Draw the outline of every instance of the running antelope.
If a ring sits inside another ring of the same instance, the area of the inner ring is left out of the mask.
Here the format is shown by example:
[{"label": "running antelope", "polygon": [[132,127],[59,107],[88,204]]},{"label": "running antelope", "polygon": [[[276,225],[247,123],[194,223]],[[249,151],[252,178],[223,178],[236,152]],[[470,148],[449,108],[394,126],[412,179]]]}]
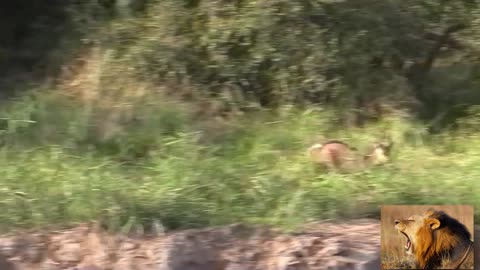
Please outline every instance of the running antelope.
[{"label": "running antelope", "polygon": [[353,170],[364,169],[377,165],[384,164],[389,161],[390,150],[393,144],[392,142],[385,143],[385,142],[373,144],[365,154],[360,154],[356,148],[352,147],[346,143],[338,140],[331,140],[321,144],[313,144],[308,150],[309,156],[314,163],[325,167],[330,170],[351,171]]}]

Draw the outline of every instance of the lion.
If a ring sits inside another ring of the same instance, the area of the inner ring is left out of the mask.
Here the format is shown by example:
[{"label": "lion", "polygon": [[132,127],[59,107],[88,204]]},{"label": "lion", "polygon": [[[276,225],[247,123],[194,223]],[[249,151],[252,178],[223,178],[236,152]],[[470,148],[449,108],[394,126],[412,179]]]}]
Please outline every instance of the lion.
[{"label": "lion", "polygon": [[416,263],[416,268],[421,269],[473,269],[473,242],[471,239],[471,235],[467,228],[457,220],[444,213],[446,212],[429,209],[422,215],[414,215],[405,220],[395,220],[395,229],[405,236],[407,241],[405,247],[407,254],[414,256]]},{"label": "lion", "polygon": [[308,148],[308,155],[313,162],[332,171],[345,171],[345,172],[365,169],[370,167],[387,163],[389,159],[390,152],[393,142],[373,143],[363,156],[357,149],[342,141],[336,140],[330,140],[322,144],[315,144]]}]

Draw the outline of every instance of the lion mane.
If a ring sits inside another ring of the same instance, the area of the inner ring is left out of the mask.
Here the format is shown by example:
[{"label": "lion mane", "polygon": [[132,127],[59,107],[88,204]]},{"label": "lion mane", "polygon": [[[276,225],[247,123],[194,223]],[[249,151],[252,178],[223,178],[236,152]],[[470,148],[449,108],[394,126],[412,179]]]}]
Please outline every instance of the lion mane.
[{"label": "lion mane", "polygon": [[446,265],[460,267],[467,259],[472,260],[473,250],[470,231],[461,223],[444,212],[430,209],[421,216],[413,216],[406,220],[396,220],[396,228],[408,238],[407,250],[412,245],[413,252],[416,262],[416,267],[420,269],[437,269]]}]

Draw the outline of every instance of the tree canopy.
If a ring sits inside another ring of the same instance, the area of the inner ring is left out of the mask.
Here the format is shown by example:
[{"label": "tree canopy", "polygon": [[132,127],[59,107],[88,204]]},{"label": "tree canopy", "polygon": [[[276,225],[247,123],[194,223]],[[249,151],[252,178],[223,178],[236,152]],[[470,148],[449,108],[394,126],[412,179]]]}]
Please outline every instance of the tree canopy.
[{"label": "tree canopy", "polygon": [[477,104],[480,100],[477,90],[478,82],[478,58],[480,22],[478,1],[415,0],[280,0],[276,1],[258,0],[162,0],[117,0],[63,1],[50,5],[23,0],[6,4],[2,11],[8,15],[20,10],[19,16],[1,16],[5,26],[0,31],[4,37],[1,48],[11,61],[4,60],[1,68],[6,69],[12,61],[19,58],[23,49],[32,53],[22,58],[32,60],[23,64],[24,69],[44,61],[41,43],[55,46],[51,34],[81,33],[112,52],[111,64],[121,62],[135,68],[138,78],[159,83],[185,83],[200,93],[215,97],[230,97],[230,101],[241,107],[247,107],[254,103],[264,107],[273,107],[287,103],[303,105],[308,103],[352,109],[354,121],[358,124],[381,113],[383,106],[407,109],[422,119],[432,121],[434,126],[441,126],[464,113],[469,106]]}]

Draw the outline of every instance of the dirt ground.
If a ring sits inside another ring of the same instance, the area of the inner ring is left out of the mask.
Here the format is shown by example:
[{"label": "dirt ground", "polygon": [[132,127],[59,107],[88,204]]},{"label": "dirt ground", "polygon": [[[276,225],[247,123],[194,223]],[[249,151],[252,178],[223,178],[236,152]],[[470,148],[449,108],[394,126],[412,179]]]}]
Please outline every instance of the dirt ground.
[{"label": "dirt ground", "polygon": [[238,224],[227,226],[172,232],[148,236],[137,237],[109,234],[94,223],[81,225],[67,230],[31,233],[17,233],[13,235],[0,236],[0,270],[58,270],[62,269],[77,270],[311,270],[348,270],[380,270],[380,220],[365,219],[345,222],[317,223],[308,224],[293,233],[283,233],[272,228],[246,226]]},{"label": "dirt ground", "polygon": [[302,229],[292,233],[282,233],[275,229],[263,227],[250,227],[238,224],[228,226],[173,232],[155,236],[131,237],[110,234],[100,228],[95,224],[86,224],[66,230],[41,233],[18,233],[14,235],[0,237],[0,270],[27,270],[40,269],[57,270],[61,269],[80,270],[209,270],[271,270],[344,269],[371,270],[380,269],[380,232],[379,222],[375,220],[358,220],[349,222],[337,223],[308,224]]}]

